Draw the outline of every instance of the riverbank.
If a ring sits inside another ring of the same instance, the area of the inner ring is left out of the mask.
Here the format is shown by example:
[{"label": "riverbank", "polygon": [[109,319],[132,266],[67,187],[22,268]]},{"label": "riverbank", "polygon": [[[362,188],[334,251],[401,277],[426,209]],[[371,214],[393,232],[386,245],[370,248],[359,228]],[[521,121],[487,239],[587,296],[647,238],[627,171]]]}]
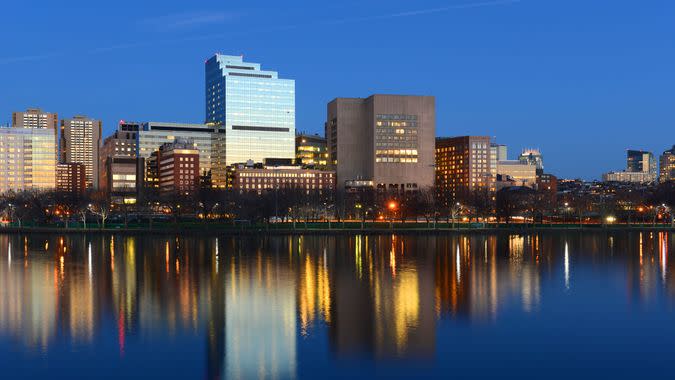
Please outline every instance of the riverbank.
[{"label": "riverbank", "polygon": [[591,224],[580,225],[576,224],[475,224],[464,223],[457,225],[425,223],[379,223],[341,222],[315,222],[311,223],[277,223],[256,225],[248,224],[238,224],[195,223],[140,225],[107,225],[106,228],[73,226],[68,227],[55,225],[47,226],[10,226],[0,227],[0,233],[23,233],[98,234],[102,233],[147,234],[175,234],[212,235],[352,235],[360,234],[375,235],[401,234],[412,235],[418,234],[489,233],[501,232],[514,233],[527,233],[573,231],[617,232],[628,231],[658,231],[675,232],[675,227],[669,225],[635,224],[630,225],[618,224],[607,225]]}]

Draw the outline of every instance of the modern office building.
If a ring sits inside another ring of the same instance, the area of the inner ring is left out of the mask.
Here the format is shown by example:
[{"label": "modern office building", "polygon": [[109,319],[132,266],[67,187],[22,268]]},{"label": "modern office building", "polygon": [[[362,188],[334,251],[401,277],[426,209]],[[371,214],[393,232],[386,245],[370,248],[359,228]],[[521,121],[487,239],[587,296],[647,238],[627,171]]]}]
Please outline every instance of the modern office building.
[{"label": "modern office building", "polygon": [[543,173],[544,167],[543,160],[543,156],[539,150],[540,149],[524,149],[518,158],[521,163],[535,166],[538,174]]},{"label": "modern office building", "polygon": [[0,128],[0,194],[7,191],[40,190],[50,190],[55,188],[56,180],[57,146],[53,131],[49,128],[24,126],[13,128]]},{"label": "modern office building", "polygon": [[645,151],[639,150],[627,150],[627,162],[626,171],[631,172],[646,172],[652,174],[656,178],[657,170],[657,165],[652,152]]},{"label": "modern office building", "polygon": [[318,135],[298,134],[295,141],[296,145],[296,164],[304,166],[308,166],[318,168],[325,168],[327,165],[327,147],[326,138]]},{"label": "modern office building", "polygon": [[69,193],[76,195],[81,195],[85,193],[87,187],[86,180],[86,166],[81,163],[58,163],[56,167],[56,190],[59,191]]},{"label": "modern office building", "polygon": [[192,194],[198,190],[200,181],[200,153],[192,140],[179,138],[172,142],[163,144],[160,148],[157,155],[159,178],[159,188],[160,194],[164,194],[177,193],[183,195],[187,195]]},{"label": "modern office building", "polygon": [[12,119],[12,128],[26,128],[47,129],[52,130],[55,138],[58,131],[58,113],[53,113],[45,112],[40,109],[32,108],[34,109],[28,109],[24,112],[13,112]]},{"label": "modern office building", "polygon": [[100,190],[105,192],[113,203],[122,204],[120,203],[130,204],[136,202],[140,182],[142,173],[139,173],[139,161],[137,157],[114,156],[108,156],[105,160],[102,167],[100,181],[101,186]]},{"label": "modern office building", "polygon": [[664,151],[660,158],[660,176],[659,178],[662,183],[670,181],[675,181],[675,144],[670,150]]},{"label": "modern office building", "polygon": [[497,174],[504,179],[513,181],[516,186],[535,188],[537,184],[537,172],[538,168],[535,164],[531,164],[528,160],[508,160],[504,161],[498,161],[497,166]]},{"label": "modern office building", "polygon": [[494,178],[491,166],[491,149],[489,136],[462,136],[460,137],[444,137],[436,138],[436,156],[435,160],[436,180],[436,187],[439,194],[444,194],[451,200],[461,200],[470,197],[473,192],[483,190],[494,191]]},{"label": "modern office building", "polygon": [[[214,159],[218,161],[219,175],[225,172],[226,166],[251,160],[259,164],[266,158],[295,158],[295,81],[290,79],[281,79],[275,71],[262,70],[260,64],[245,62],[242,56],[233,56],[216,54],[205,62],[205,120],[207,124],[219,127],[218,144],[217,155]],[[213,182],[222,185],[222,179],[213,172]]]},{"label": "modern office building", "polygon": [[335,172],[313,169],[304,169],[299,166],[277,166],[249,167],[242,165],[235,165],[232,174],[232,185],[235,190],[244,191],[256,191],[259,193],[270,190],[289,189],[295,189],[305,191],[309,194],[311,192],[323,193],[335,189]]},{"label": "modern office building", "polygon": [[[109,178],[109,171],[111,168],[108,164],[108,158],[137,158],[137,141],[138,133],[141,127],[140,123],[134,122],[120,121],[117,130],[111,135],[105,138],[99,152],[99,189],[110,189],[112,178]],[[113,165],[113,168],[117,166]]]},{"label": "modern office building", "polygon": [[148,159],[152,153],[158,150],[162,145],[180,140],[188,140],[193,142],[195,148],[199,154],[199,166],[201,171],[208,173],[211,169],[212,147],[212,135],[217,133],[217,128],[203,124],[174,123],[158,122],[148,122],[142,124],[142,127],[138,134],[137,145],[137,153],[139,158]]},{"label": "modern office building", "polygon": [[61,120],[60,147],[60,163],[80,163],[85,165],[86,177],[86,186],[89,188],[98,188],[99,182],[99,175],[98,164],[100,160],[99,156],[101,143],[101,134],[102,122],[83,116],[75,116],[72,118]]},{"label": "modern office building", "polygon": [[329,168],[336,170],[337,180],[336,185],[339,190],[357,184],[382,190],[402,191],[415,190],[426,187],[434,187],[435,98],[431,96],[375,95],[366,98],[336,98],[327,105],[327,120],[325,125]]}]

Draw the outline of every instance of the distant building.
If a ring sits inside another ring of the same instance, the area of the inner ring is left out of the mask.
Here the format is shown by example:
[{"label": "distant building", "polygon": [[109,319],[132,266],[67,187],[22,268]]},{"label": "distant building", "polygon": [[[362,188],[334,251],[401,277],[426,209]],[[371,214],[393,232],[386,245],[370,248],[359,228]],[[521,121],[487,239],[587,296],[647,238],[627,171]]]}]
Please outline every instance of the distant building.
[{"label": "distant building", "polygon": [[497,173],[503,177],[507,177],[515,181],[516,185],[526,187],[535,188],[537,183],[537,167],[526,162],[512,160],[512,161],[506,160],[508,161],[499,161],[497,164]]},{"label": "distant building", "polygon": [[494,180],[491,162],[492,151],[489,136],[462,136],[460,137],[442,137],[436,138],[436,153],[435,157],[436,185],[437,191],[454,200],[464,199],[470,196],[474,192],[480,190],[494,191]]},{"label": "distant building", "polygon": [[98,166],[99,160],[99,151],[101,144],[101,135],[102,121],[91,119],[85,116],[75,116],[75,117],[61,120],[60,149],[60,163],[80,163],[85,165],[86,177],[86,186],[89,188],[98,188],[99,182],[98,178],[99,174]]},{"label": "distant building", "polygon": [[272,166],[254,167],[242,165],[235,165],[232,174],[232,185],[235,190],[244,191],[255,191],[259,193],[270,190],[293,189],[304,191],[308,193],[313,192],[323,193],[335,189],[335,183],[336,177],[334,171],[328,171],[313,169],[304,169],[299,166]]},{"label": "distant building", "polygon": [[615,172],[610,172],[603,174],[602,178],[604,182],[616,182],[639,183],[646,183],[654,181],[654,174],[647,172],[640,172],[620,171]]},{"label": "distant building", "polygon": [[544,167],[543,161],[543,157],[541,153],[538,149],[524,149],[518,158],[518,161],[524,164],[532,165],[536,167],[537,174],[543,173]]},{"label": "distant building", "polygon": [[652,174],[655,179],[657,172],[657,165],[652,152],[645,151],[639,150],[627,150],[627,162],[626,171],[631,172],[643,172]]},{"label": "distant building", "polygon": [[195,146],[194,141],[189,139],[177,139],[173,142],[163,144],[159,149],[158,156],[159,188],[160,194],[166,194],[175,193],[183,195],[188,195],[193,193],[198,190],[200,181],[200,160],[199,151]]},{"label": "distant building", "polygon": [[53,190],[56,185],[57,146],[54,131],[49,128],[24,126],[12,128],[0,127],[0,152],[4,152],[3,158],[0,162],[0,194],[7,191],[40,190]]},{"label": "distant building", "polygon": [[507,146],[502,144],[492,143],[490,145],[490,166],[492,177],[496,179],[497,173],[497,161],[504,161],[508,160],[507,151]]},{"label": "distant building", "polygon": [[205,66],[205,123],[218,128],[217,142],[218,146],[216,151],[219,164],[218,171],[214,170],[212,178],[215,186],[224,187],[226,166],[251,160],[258,163],[269,157],[295,159],[295,81],[290,79],[281,79],[275,71],[262,70],[259,63],[245,62],[242,56],[234,56],[217,54],[207,60]]},{"label": "distant building", "polygon": [[603,174],[603,181],[609,182],[649,183],[657,181],[657,166],[652,153],[650,152],[638,150],[627,150],[626,171],[614,171]]},{"label": "distant building", "polygon": [[65,192],[77,195],[81,195],[85,193],[86,189],[86,166],[81,163],[59,163],[56,167],[56,190],[58,191]]},{"label": "distant building", "polygon": [[349,184],[357,182],[381,190],[406,191],[434,186],[434,178],[435,98],[430,96],[374,95],[367,98],[337,98],[329,103],[327,109],[326,133],[329,167],[336,170],[338,188],[342,189]]},{"label": "distant building", "polygon": [[318,135],[300,134],[296,136],[296,164],[304,166],[309,166],[319,168],[325,168],[327,165],[327,145],[326,138]]},{"label": "distant building", "polygon": [[670,150],[664,151],[660,158],[660,182],[675,181],[675,144]]}]

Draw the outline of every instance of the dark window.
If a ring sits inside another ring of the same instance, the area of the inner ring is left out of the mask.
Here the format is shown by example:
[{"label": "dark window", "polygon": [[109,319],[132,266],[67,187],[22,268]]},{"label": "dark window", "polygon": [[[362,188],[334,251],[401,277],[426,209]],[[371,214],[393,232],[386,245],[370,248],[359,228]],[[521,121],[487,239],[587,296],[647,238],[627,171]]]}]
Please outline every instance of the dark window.
[{"label": "dark window", "polygon": [[289,128],[277,127],[271,127],[249,126],[241,126],[233,125],[232,128],[234,130],[239,130],[258,131],[279,132],[289,132],[290,130]]},{"label": "dark window", "polygon": [[252,67],[239,66],[231,65],[226,65],[226,68],[235,69],[250,70],[254,70],[254,68]]},{"label": "dark window", "polygon": [[229,73],[230,76],[239,76],[246,77],[265,78],[272,78],[272,76],[271,75],[257,74],[239,73]]}]

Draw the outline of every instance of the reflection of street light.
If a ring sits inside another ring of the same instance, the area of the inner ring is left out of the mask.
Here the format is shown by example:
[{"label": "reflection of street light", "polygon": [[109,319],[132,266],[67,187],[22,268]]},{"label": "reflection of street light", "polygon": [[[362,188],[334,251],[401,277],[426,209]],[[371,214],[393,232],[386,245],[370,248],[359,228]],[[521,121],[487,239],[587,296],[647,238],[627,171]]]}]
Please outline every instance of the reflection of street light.
[{"label": "reflection of street light", "polygon": [[397,203],[394,201],[390,201],[388,205],[388,208],[393,211],[395,211],[397,207]]},{"label": "reflection of street light", "polygon": [[606,216],[606,221],[611,224],[615,222],[616,220],[617,219],[613,216],[608,216],[607,218]]}]

